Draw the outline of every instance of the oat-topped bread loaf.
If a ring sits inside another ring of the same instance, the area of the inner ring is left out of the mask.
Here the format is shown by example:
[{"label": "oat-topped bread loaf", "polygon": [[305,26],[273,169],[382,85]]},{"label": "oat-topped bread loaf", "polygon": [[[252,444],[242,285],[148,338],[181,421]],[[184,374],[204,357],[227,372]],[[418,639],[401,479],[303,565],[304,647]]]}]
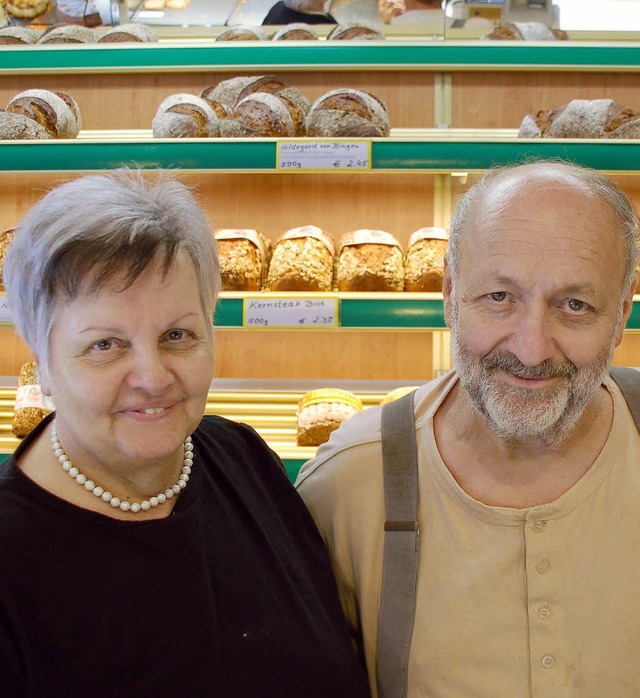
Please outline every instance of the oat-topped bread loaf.
[{"label": "oat-topped bread loaf", "polygon": [[381,40],[385,39],[384,33],[378,29],[365,23],[350,23],[337,25],[327,36],[327,40],[354,40],[358,41],[365,40]]},{"label": "oat-topped bread loaf", "polygon": [[310,25],[302,23],[291,23],[276,31],[272,38],[273,41],[302,40],[318,40],[318,35],[314,29]]},{"label": "oat-topped bread loaf", "polygon": [[97,42],[97,35],[90,28],[76,24],[66,24],[52,27],[43,32],[39,39],[38,43],[43,44],[91,44]]},{"label": "oat-topped bread loaf", "polygon": [[158,37],[154,30],[149,26],[139,23],[127,23],[112,27],[98,39],[98,43],[114,43],[137,42],[158,42]]},{"label": "oat-topped bread loaf", "polygon": [[291,137],[297,134],[288,104],[276,95],[265,92],[255,92],[240,100],[229,117],[220,122],[220,133],[222,137]]},{"label": "oat-topped bread loaf", "polygon": [[594,100],[573,100],[567,104],[548,111],[540,111],[535,114],[525,116],[519,130],[519,136],[526,138],[612,138],[635,139],[640,138],[640,113],[611,99],[596,99]]},{"label": "oat-topped bread loaf", "polygon": [[505,40],[538,41],[569,40],[566,32],[558,29],[552,29],[542,23],[536,22],[513,22],[499,25],[489,34],[483,37],[490,40]]},{"label": "oat-topped bread loaf", "polygon": [[[71,139],[76,138],[82,125],[80,110],[74,99],[65,92],[54,92],[42,89],[30,89],[22,92],[11,99],[6,108],[7,113],[26,118],[34,122],[48,133],[48,137],[56,139]],[[26,132],[30,129],[22,120],[16,126],[17,130]],[[39,128],[32,127],[33,138],[42,138]],[[7,116],[5,120],[8,124],[11,118]]]},{"label": "oat-topped bread loaf", "polygon": [[21,367],[16,398],[12,428],[14,435],[19,438],[23,438],[48,414],[54,409],[50,399],[43,396],[40,386],[35,362],[27,362]]},{"label": "oat-topped bread loaf", "polygon": [[0,292],[4,292],[3,278],[2,274],[3,270],[4,262],[8,249],[9,245],[13,239],[15,235],[15,229],[11,229],[4,232],[0,234]]},{"label": "oat-topped bread loaf", "polygon": [[346,88],[339,88],[325,93],[312,104],[306,119],[306,131],[309,136],[324,137],[375,137],[388,136],[390,132],[389,119],[386,106],[380,98],[366,91]]},{"label": "oat-topped bread loaf", "polygon": [[274,247],[268,274],[267,289],[273,291],[321,291],[326,292],[332,290],[335,247],[332,237],[326,232],[315,226],[304,226],[288,230]]},{"label": "oat-topped bread loaf", "polygon": [[442,290],[442,286],[444,271],[444,258],[448,243],[448,236],[445,229],[436,227],[425,227],[416,231],[411,235],[405,259],[405,291],[414,292],[437,292]]},{"label": "oat-topped bread loaf", "polygon": [[360,399],[353,393],[339,389],[332,388],[314,390],[304,395],[299,402],[297,412],[297,446],[318,446],[328,440],[332,432],[348,419],[362,411],[363,407]]},{"label": "oat-topped bread loaf", "polygon": [[240,26],[228,28],[217,36],[216,41],[263,41],[267,39],[263,31],[259,27]]},{"label": "oat-topped bread loaf", "polygon": [[253,229],[219,229],[214,232],[217,243],[223,291],[260,291],[266,283],[269,262],[271,255],[271,243],[265,236]]},{"label": "oat-topped bread loaf", "polygon": [[178,93],[165,98],[161,103],[152,122],[153,137],[158,138],[203,138],[216,137],[220,135],[220,125],[217,115],[209,103],[197,96],[185,93]]},{"label": "oat-topped bread loaf", "polygon": [[8,26],[0,29],[0,45],[24,45],[37,43],[40,33],[41,32],[28,27],[12,26]]},{"label": "oat-topped bread loaf", "polygon": [[403,254],[400,244],[394,236],[387,232],[379,230],[361,229],[346,234],[342,239],[336,269],[338,291],[358,291],[391,292],[404,290],[404,273]]}]

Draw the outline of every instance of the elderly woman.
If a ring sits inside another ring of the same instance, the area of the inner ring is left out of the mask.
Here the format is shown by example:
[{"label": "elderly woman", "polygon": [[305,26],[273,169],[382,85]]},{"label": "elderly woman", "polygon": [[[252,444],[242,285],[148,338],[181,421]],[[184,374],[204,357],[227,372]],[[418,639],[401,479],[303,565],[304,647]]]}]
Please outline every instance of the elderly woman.
[{"label": "elderly woman", "polygon": [[210,226],[186,187],[163,176],[151,181],[132,171],[77,179],[51,191],[25,216],[10,247],[4,270],[5,284],[17,327],[37,358],[43,392],[53,398],[57,410],[28,435],[0,472],[0,694],[2,698],[63,696],[70,698],[367,697],[366,680],[349,638],[323,542],[276,456],[250,427],[203,414],[213,366],[212,311],[219,286],[217,257]]}]

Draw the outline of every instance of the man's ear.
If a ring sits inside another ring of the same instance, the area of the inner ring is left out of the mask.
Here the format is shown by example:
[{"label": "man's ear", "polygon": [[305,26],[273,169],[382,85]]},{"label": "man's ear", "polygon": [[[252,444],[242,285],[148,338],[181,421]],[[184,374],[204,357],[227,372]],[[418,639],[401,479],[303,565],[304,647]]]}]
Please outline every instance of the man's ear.
[{"label": "man's ear", "polygon": [[447,327],[451,328],[451,304],[452,286],[451,269],[445,256],[444,265],[443,287],[442,294],[443,292],[444,311],[444,317]]},{"label": "man's ear", "polygon": [[616,348],[622,342],[624,330],[633,306],[633,298],[637,285],[638,281],[637,274],[630,290],[626,295],[623,301],[623,310],[620,322],[616,332]]}]

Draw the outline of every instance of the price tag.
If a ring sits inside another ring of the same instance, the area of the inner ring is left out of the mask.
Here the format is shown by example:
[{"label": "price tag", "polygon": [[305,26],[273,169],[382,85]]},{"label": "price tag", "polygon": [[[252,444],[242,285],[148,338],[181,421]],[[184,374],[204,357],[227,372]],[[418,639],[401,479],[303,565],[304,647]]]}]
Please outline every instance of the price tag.
[{"label": "price tag", "polygon": [[364,140],[350,141],[323,141],[283,140],[278,142],[276,168],[280,171],[302,171],[306,172],[315,171],[367,171],[371,169],[371,141]]},{"label": "price tag", "polygon": [[8,303],[7,297],[4,293],[0,293],[0,326],[13,326],[13,317],[9,308]]},{"label": "price tag", "polygon": [[284,328],[311,329],[338,327],[338,297],[290,297],[266,297],[256,296],[243,298],[243,326],[249,328],[259,328],[280,329]]}]

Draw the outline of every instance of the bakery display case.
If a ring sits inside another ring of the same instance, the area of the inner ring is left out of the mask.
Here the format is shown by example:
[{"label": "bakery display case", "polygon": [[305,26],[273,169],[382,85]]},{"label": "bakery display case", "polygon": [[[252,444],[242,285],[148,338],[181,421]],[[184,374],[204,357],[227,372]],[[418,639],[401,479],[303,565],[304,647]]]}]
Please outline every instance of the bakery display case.
[{"label": "bakery display case", "polygon": [[[422,227],[447,225],[456,200],[488,167],[536,157],[561,157],[610,173],[636,203],[640,205],[640,140],[527,140],[516,137],[522,116],[574,99],[610,98],[635,107],[640,59],[640,45],[630,42],[568,42],[533,45],[505,43],[403,41],[321,44],[316,42],[217,44],[198,39],[145,45],[8,47],[0,50],[0,106],[30,87],[68,92],[81,106],[84,127],[75,141],[0,141],[0,230],[11,229],[42,192],[55,183],[90,172],[126,165],[173,168],[181,180],[198,188],[199,198],[214,228],[254,228],[275,242],[287,229],[312,224],[338,236],[358,228],[382,229],[396,236],[405,251],[412,233]],[[440,293],[318,293],[334,312],[335,320],[312,327],[264,327],[247,324],[247,304],[256,297],[270,299],[270,293],[224,293],[216,312],[216,381],[206,409],[252,423],[287,461],[291,474],[314,450],[295,447],[295,406],[304,392],[325,385],[339,387],[358,380],[358,394],[366,407],[379,401],[388,388],[422,382],[450,367],[449,338],[444,323]],[[281,140],[270,138],[236,139],[152,139],[151,122],[160,102],[173,92],[197,93],[229,76],[275,74],[313,99],[336,87],[367,89],[382,98],[389,108],[391,136],[370,139],[369,161],[359,170],[290,171],[280,167]],[[8,377],[0,391],[0,451],[8,453],[16,446],[10,428],[17,372],[30,355],[5,318],[0,318],[0,376]],[[639,365],[640,302],[638,298],[615,363]],[[244,387],[241,391],[219,389],[225,380]],[[383,391],[373,381],[385,381]]]}]

